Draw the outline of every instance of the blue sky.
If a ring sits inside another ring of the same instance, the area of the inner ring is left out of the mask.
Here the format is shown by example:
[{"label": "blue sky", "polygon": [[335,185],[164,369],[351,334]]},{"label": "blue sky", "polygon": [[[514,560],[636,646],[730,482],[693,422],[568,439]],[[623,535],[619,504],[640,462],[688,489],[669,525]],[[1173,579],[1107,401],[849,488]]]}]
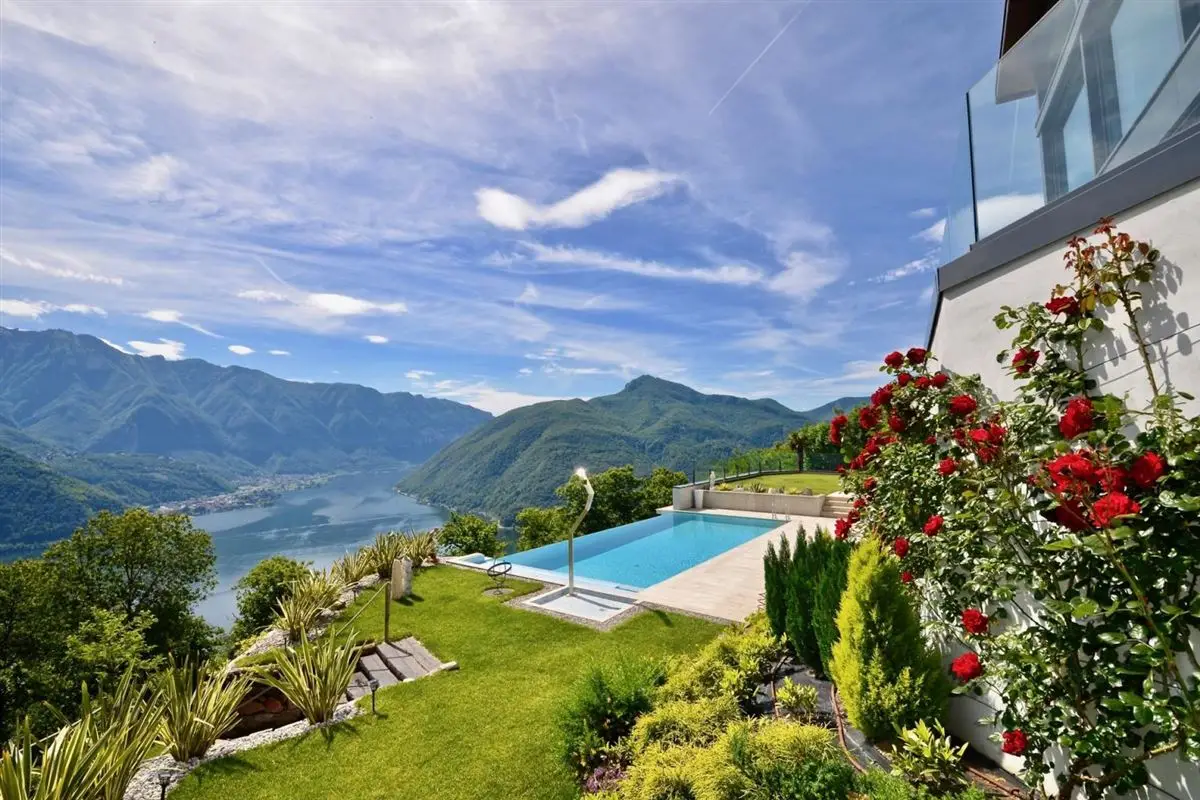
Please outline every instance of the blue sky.
[{"label": "blue sky", "polygon": [[1002,2],[813,2],[338,4],[4,3],[0,48],[0,325],[90,332],[129,352],[251,366],[291,380],[340,381],[446,397],[498,412],[540,399],[608,394],[645,372],[706,390],[777,399],[800,410],[875,386],[879,356],[923,340],[964,93],[996,60]]}]

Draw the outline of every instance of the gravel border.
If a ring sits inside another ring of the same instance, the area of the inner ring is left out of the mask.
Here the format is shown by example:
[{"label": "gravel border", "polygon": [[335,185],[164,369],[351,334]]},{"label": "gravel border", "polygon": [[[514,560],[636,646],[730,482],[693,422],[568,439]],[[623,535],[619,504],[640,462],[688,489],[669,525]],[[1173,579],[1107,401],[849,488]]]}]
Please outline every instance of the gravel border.
[{"label": "gravel border", "polygon": [[165,775],[169,777],[168,793],[193,770],[202,764],[262,746],[299,737],[319,729],[338,724],[364,713],[356,703],[350,702],[338,707],[329,721],[314,726],[303,720],[275,729],[265,730],[232,740],[218,740],[202,758],[193,759],[185,763],[177,762],[169,755],[163,755],[144,761],[126,789],[123,800],[158,800],[161,793],[160,776]]}]

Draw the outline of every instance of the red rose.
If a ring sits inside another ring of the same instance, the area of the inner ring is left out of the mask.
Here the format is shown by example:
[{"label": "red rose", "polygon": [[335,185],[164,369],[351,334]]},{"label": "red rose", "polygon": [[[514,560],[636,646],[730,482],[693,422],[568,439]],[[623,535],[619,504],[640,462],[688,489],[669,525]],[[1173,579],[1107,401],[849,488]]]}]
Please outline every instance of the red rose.
[{"label": "red rose", "polygon": [[916,388],[923,390],[927,390],[932,384],[932,380],[927,376],[923,375],[916,378],[915,383]]},{"label": "red rose", "polygon": [[1079,532],[1090,530],[1092,526],[1079,502],[1071,499],[1063,499],[1057,507],[1044,514],[1046,518],[1074,532]]},{"label": "red rose", "polygon": [[950,400],[949,409],[953,414],[960,416],[964,416],[974,412],[977,408],[977,403],[973,397],[964,394],[955,396]]},{"label": "red rose", "polygon": [[865,497],[856,497],[853,504],[853,509],[861,509],[867,505],[867,501]]},{"label": "red rose", "polygon": [[1017,351],[1014,355],[1012,361],[1012,365],[1016,373],[1020,375],[1025,375],[1029,373],[1040,357],[1040,352],[1031,348],[1025,347]]},{"label": "red rose", "polygon": [[969,437],[978,444],[987,444],[990,440],[989,431],[985,428],[979,428],[977,429],[972,429],[969,433]]},{"label": "red rose", "polygon": [[834,470],[840,475],[844,475],[846,471],[846,466],[843,464],[838,464]]},{"label": "red rose", "polygon": [[846,538],[850,531],[852,524],[849,520],[844,518],[842,519],[838,519],[835,523],[835,537],[840,540]]},{"label": "red rose", "polygon": [[877,388],[871,396],[871,404],[875,407],[886,405],[891,402],[893,394],[892,386],[890,384]]},{"label": "red rose", "polygon": [[912,376],[908,373],[901,373],[897,375],[896,383],[901,387],[906,387],[912,380]]},{"label": "red rose", "polygon": [[998,445],[1002,443],[1007,432],[1004,427],[995,422],[992,422],[987,425],[988,438],[990,443]]},{"label": "red rose", "polygon": [[909,571],[906,570],[901,573],[901,582],[907,584],[913,582],[913,574]]},{"label": "red rose", "polygon": [[910,547],[910,543],[906,538],[901,536],[896,538],[893,544],[893,549],[896,556],[902,559],[907,555]]},{"label": "red rose", "polygon": [[858,510],[852,508],[852,510],[847,514],[846,519],[848,523],[852,525],[857,522],[860,518],[860,514]]},{"label": "red rose", "polygon": [[950,476],[957,468],[957,462],[952,458],[947,457],[939,462],[938,469],[939,473],[943,476]]},{"label": "red rose", "polygon": [[1092,486],[1098,482],[1097,468],[1087,452],[1069,452],[1044,464],[1058,493],[1085,494]]},{"label": "red rose", "polygon": [[963,683],[967,683],[983,674],[983,669],[980,661],[978,655],[973,652],[968,652],[959,656],[953,660],[950,666],[951,672]]},{"label": "red rose", "polygon": [[876,478],[874,476],[870,476],[863,482],[863,487],[865,491],[870,492],[876,488],[877,482]]},{"label": "red rose", "polygon": [[898,351],[894,351],[884,357],[884,363],[888,366],[894,368],[900,368],[904,362],[904,356]]},{"label": "red rose", "polygon": [[839,415],[830,420],[830,430],[829,437],[832,444],[840,447],[842,438],[842,430],[848,422],[848,418],[844,415]]},{"label": "red rose", "polygon": [[1092,429],[1093,425],[1093,407],[1091,401],[1085,397],[1076,397],[1069,402],[1059,423],[1059,429],[1064,438],[1072,439],[1079,435]]},{"label": "red rose", "polygon": [[969,633],[979,635],[983,635],[988,632],[989,620],[979,609],[969,608],[962,612],[962,623],[965,630]]},{"label": "red rose", "polygon": [[941,372],[933,374],[931,381],[935,388],[943,388],[948,382],[949,378],[948,374]]},{"label": "red rose", "polygon": [[932,515],[927,521],[922,529],[927,536],[935,536],[942,529],[944,522],[943,516],[938,515]]},{"label": "red rose", "polygon": [[1128,481],[1128,473],[1122,468],[1118,466],[1103,466],[1097,470],[1097,479],[1102,489],[1107,492],[1118,492],[1123,491]]},{"label": "red rose", "polygon": [[1166,465],[1164,459],[1157,453],[1148,451],[1136,459],[1131,466],[1129,474],[1130,479],[1140,488],[1149,489],[1164,474]]},{"label": "red rose", "polygon": [[1026,734],[1020,729],[1013,730],[1002,733],[1002,751],[1007,754],[1018,756],[1022,756],[1026,749],[1028,744]]},{"label": "red rose", "polygon": [[864,430],[870,430],[877,426],[879,421],[879,413],[873,408],[864,406],[859,411],[858,419],[860,427]]},{"label": "red rose", "polygon": [[1094,503],[1092,511],[1096,524],[1100,527],[1108,527],[1119,517],[1136,514],[1141,511],[1140,505],[1122,492],[1111,492],[1102,496]]},{"label": "red rose", "polygon": [[897,433],[903,432],[906,426],[904,420],[897,414],[894,413],[889,416],[888,425],[891,430]]},{"label": "red rose", "polygon": [[1052,314],[1064,313],[1068,316],[1075,316],[1079,311],[1079,304],[1075,298],[1063,296],[1064,297],[1053,297],[1045,304],[1045,308]]},{"label": "red rose", "polygon": [[926,445],[932,446],[937,444],[937,439],[935,435],[930,435],[926,437],[925,442]]},{"label": "red rose", "polygon": [[927,350],[923,348],[914,347],[907,350],[906,358],[911,365],[917,365],[925,363],[928,355]]}]

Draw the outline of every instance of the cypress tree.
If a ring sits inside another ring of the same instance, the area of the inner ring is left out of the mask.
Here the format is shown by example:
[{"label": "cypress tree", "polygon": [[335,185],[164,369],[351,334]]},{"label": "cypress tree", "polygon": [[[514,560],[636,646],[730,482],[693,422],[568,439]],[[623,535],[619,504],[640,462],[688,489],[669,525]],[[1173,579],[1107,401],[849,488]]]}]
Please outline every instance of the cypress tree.
[{"label": "cypress tree", "polygon": [[820,658],[812,626],[812,546],[802,526],[798,532],[787,583],[789,591],[786,618],[787,638],[797,659],[820,672]]},{"label": "cypress tree", "polygon": [[839,540],[823,535],[827,543],[816,579],[813,595],[813,628],[822,667],[826,674],[831,674],[832,648],[838,637],[836,620],[842,596],[846,588],[848,568],[852,544],[846,540]]}]

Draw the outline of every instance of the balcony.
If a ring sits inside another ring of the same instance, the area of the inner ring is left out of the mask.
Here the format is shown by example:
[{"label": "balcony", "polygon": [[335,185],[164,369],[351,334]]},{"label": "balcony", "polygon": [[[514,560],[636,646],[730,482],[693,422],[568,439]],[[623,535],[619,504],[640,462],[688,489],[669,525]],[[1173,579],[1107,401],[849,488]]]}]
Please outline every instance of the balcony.
[{"label": "balcony", "polygon": [[959,141],[943,246],[943,264],[965,254],[975,243],[1072,192],[1200,122],[1200,0],[1061,0],[966,94],[965,121]]}]

